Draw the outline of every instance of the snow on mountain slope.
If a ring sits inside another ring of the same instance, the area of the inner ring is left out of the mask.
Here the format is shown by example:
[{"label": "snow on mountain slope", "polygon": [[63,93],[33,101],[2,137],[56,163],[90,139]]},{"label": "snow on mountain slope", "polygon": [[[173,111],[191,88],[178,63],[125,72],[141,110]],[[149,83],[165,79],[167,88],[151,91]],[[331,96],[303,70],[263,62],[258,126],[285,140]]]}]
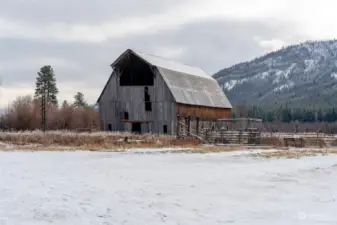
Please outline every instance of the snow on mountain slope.
[{"label": "snow on mountain slope", "polygon": [[249,62],[241,63],[220,71],[214,75],[227,94],[233,105],[242,101],[254,103],[268,103],[279,102],[311,104],[337,104],[337,40],[321,41],[307,42],[297,45],[290,46],[255,59]]}]

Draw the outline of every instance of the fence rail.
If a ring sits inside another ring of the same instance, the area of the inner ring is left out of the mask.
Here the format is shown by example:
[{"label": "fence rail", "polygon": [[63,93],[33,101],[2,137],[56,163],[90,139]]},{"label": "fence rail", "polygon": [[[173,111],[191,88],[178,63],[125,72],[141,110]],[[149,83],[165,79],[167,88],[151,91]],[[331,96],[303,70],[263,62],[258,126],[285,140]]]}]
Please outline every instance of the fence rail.
[{"label": "fence rail", "polygon": [[260,132],[252,131],[228,131],[222,130],[219,132],[209,132],[211,131],[206,132],[204,138],[206,142],[211,143],[233,144],[259,144],[261,136],[260,137]]}]

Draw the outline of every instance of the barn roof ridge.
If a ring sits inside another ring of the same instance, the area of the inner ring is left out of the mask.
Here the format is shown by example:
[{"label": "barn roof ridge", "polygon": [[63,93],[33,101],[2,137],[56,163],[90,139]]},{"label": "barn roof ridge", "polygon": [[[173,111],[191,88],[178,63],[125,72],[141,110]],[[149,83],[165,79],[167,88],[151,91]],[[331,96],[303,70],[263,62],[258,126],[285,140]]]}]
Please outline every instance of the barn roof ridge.
[{"label": "barn roof ridge", "polygon": [[208,79],[214,79],[214,78],[199,67],[186,64],[176,60],[167,58],[150,53],[147,53],[136,49],[128,48],[122,55],[116,59],[114,63],[112,63],[112,66],[116,65],[123,56],[130,52],[131,52],[141,58],[145,61],[153,66],[171,70],[178,72],[184,73],[184,74],[196,76]]}]

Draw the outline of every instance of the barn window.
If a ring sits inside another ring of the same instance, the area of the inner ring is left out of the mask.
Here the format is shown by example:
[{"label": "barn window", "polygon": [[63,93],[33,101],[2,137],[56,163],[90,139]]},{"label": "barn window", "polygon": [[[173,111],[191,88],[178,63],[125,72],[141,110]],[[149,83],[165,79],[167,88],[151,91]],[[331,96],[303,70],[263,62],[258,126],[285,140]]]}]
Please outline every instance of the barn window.
[{"label": "barn window", "polygon": [[143,60],[132,54],[129,54],[131,55],[124,57],[126,58],[122,60],[124,61],[118,65],[118,68],[120,72],[120,86],[153,86],[154,82],[154,76],[151,68],[150,65],[143,61]]},{"label": "barn window", "polygon": [[124,120],[129,120],[129,113],[128,112],[124,112]]},{"label": "barn window", "polygon": [[108,124],[108,131],[112,131],[112,124]]},{"label": "barn window", "polygon": [[152,111],[152,105],[149,92],[148,89],[148,87],[145,87],[144,90],[144,95],[145,107],[145,111],[150,112]]},{"label": "barn window", "polygon": [[167,125],[163,125],[163,133],[166,134],[168,133],[168,129]]}]

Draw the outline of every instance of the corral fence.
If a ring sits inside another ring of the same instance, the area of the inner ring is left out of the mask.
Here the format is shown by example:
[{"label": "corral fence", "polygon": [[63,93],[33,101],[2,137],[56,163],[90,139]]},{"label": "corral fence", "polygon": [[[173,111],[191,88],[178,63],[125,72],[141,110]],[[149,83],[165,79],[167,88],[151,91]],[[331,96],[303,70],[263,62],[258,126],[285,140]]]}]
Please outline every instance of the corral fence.
[{"label": "corral fence", "polygon": [[260,133],[257,129],[241,130],[230,130],[222,129],[219,131],[206,130],[204,133],[206,135],[203,137],[205,142],[207,143],[222,144],[240,144],[259,145],[261,142],[261,131]]},{"label": "corral fence", "polygon": [[213,144],[228,144],[251,145],[286,147],[320,147],[337,146],[337,135],[320,132],[276,132],[264,132],[262,120],[251,118],[238,118],[236,119],[221,119],[214,122],[208,127],[200,129],[186,125],[182,122],[179,123],[179,128],[178,137],[183,139],[188,138],[194,138],[204,143]]},{"label": "corral fence", "polygon": [[271,133],[273,132],[262,132],[261,135],[262,140],[271,139],[277,140],[276,139],[283,141],[282,145],[287,146],[302,147],[306,147],[315,146],[322,147],[335,146],[337,143],[337,135],[333,134],[319,133],[320,132],[314,133],[315,132],[307,133],[293,133],[277,132]]}]

